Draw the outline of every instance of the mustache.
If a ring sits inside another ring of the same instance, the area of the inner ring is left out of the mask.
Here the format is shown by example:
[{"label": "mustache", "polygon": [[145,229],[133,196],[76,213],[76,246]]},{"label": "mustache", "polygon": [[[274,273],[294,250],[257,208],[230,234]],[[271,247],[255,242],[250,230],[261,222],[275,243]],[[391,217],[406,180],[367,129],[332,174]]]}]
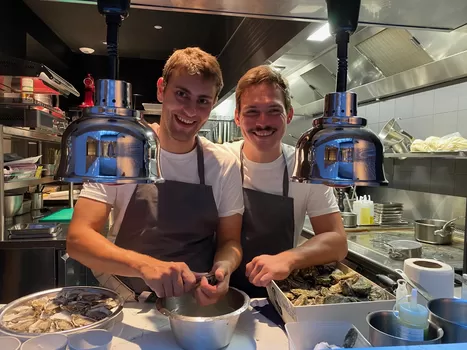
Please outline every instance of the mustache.
[{"label": "mustache", "polygon": [[253,132],[257,131],[255,132],[268,131],[277,131],[277,129],[270,126],[267,126],[262,128],[256,127],[258,128],[252,128],[247,131],[249,132]]}]

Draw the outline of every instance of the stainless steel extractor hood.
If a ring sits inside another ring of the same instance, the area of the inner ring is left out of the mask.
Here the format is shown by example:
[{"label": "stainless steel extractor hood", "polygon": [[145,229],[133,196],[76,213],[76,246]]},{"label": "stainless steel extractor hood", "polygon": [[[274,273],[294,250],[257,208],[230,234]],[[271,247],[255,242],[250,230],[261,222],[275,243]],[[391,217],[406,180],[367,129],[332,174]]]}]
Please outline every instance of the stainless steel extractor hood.
[{"label": "stainless steel extractor hood", "polygon": [[[462,31],[442,32],[423,30],[413,30],[398,28],[360,27],[351,38],[349,45],[349,91],[354,92],[358,95],[360,104],[405,93],[411,91],[467,77],[467,33]],[[320,91],[320,85],[327,86],[336,80],[332,72],[336,65],[336,47],[331,41],[327,40],[327,48],[322,49],[323,43],[310,42],[302,35],[301,39],[288,46],[288,51],[278,53],[273,65],[281,65],[295,57],[295,69],[284,69],[284,74],[290,82],[293,104],[296,114],[312,116],[320,114],[324,106],[324,95]],[[322,50],[314,56],[298,55],[304,47],[311,51]],[[316,24],[303,31],[308,34],[311,29],[316,29]],[[300,56],[302,62],[296,63]]]}]

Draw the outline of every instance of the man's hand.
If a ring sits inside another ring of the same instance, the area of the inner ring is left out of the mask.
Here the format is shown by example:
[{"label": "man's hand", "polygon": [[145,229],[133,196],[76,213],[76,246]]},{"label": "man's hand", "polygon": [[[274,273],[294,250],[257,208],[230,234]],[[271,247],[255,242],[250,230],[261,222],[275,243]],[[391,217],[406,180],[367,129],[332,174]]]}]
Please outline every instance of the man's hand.
[{"label": "man's hand", "polygon": [[208,283],[206,277],[202,277],[199,287],[195,291],[195,297],[200,305],[204,306],[217,303],[219,299],[227,293],[229,289],[229,284],[231,272],[230,264],[225,261],[220,261],[215,263],[211,271],[214,272],[217,282],[217,284],[213,286]]},{"label": "man's hand", "polygon": [[196,278],[194,274],[185,263],[179,262],[166,262],[154,259],[148,256],[140,270],[141,277],[145,282],[156,294],[159,298],[168,297],[179,296],[193,289],[196,282]]},{"label": "man's hand", "polygon": [[255,257],[251,262],[246,265],[246,275],[249,279],[250,283],[258,287],[265,287],[273,280],[283,280],[287,278],[292,271],[292,264],[280,254],[275,255],[263,255]]}]

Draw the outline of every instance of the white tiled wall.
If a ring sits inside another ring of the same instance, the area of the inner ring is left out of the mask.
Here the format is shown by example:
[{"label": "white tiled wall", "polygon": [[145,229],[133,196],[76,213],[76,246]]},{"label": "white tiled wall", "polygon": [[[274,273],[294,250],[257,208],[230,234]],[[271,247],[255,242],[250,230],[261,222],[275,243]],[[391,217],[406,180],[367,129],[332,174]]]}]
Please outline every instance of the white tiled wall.
[{"label": "white tiled wall", "polygon": [[398,122],[402,128],[414,137],[418,139],[424,139],[429,136],[437,136],[441,137],[454,132],[459,132],[462,136],[467,138],[467,82],[409,95],[384,101],[377,102],[367,105],[358,108],[358,115],[366,118],[370,129],[377,133],[381,130],[385,123],[392,118],[401,118]]}]

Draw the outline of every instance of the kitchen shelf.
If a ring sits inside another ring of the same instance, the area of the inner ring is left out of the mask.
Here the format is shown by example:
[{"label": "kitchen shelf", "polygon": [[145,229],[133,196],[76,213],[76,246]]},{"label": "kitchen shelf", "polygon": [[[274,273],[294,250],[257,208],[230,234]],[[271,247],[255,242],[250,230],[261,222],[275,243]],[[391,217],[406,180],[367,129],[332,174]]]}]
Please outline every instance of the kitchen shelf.
[{"label": "kitchen shelf", "polygon": [[53,176],[45,176],[47,177],[28,179],[23,179],[14,181],[6,182],[4,184],[4,190],[10,190],[31,186],[35,186],[37,185],[50,183],[57,182],[57,181],[56,179],[55,181]]},{"label": "kitchen shelf", "polygon": [[4,135],[14,136],[15,137],[34,140],[40,141],[44,141],[56,143],[61,143],[61,137],[56,135],[51,134],[35,130],[31,130],[20,128],[13,127],[3,126],[3,131]]},{"label": "kitchen shelf", "polygon": [[397,159],[404,158],[416,158],[420,159],[427,158],[453,159],[467,159],[467,152],[414,152],[412,153],[385,153],[384,156],[386,158],[393,158]]}]

